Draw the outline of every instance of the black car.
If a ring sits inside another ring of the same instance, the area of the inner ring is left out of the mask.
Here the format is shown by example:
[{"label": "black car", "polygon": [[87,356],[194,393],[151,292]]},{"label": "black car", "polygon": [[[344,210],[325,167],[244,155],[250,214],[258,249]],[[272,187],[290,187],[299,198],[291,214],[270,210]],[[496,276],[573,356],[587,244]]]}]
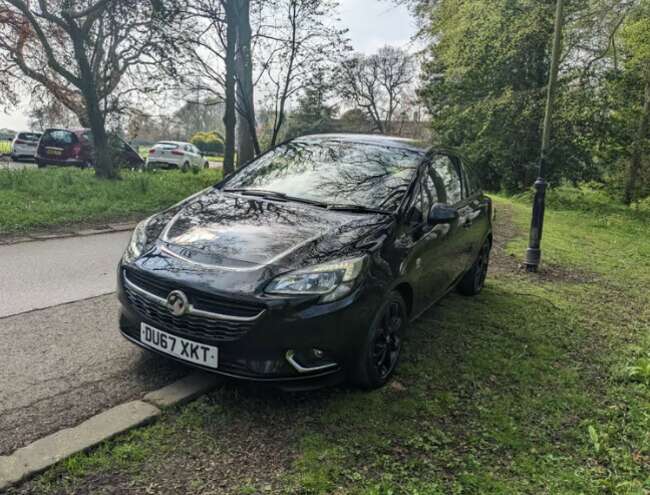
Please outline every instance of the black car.
[{"label": "black car", "polygon": [[251,380],[272,382],[285,389],[304,389],[348,379],[366,388],[380,387],[391,377],[399,358],[405,325],[454,288],[467,295],[477,294],[484,284],[492,241],[491,204],[456,154],[442,150],[426,149],[414,141],[381,136],[319,135],[294,139],[271,150],[224,180],[139,224],[119,266],[118,294],[122,305],[120,323],[122,334],[135,344],[215,373]]}]

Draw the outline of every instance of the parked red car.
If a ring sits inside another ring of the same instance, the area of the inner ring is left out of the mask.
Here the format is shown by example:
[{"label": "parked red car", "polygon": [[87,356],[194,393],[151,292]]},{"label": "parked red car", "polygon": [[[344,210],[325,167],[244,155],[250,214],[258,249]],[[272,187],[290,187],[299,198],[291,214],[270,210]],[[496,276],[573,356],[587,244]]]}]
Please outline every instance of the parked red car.
[{"label": "parked red car", "polygon": [[[87,129],[46,129],[41,137],[36,154],[35,159],[39,169],[47,165],[66,166],[74,166],[82,168],[94,166],[94,145],[91,131]],[[144,161],[130,145],[117,136],[111,136],[110,140],[114,143],[117,157],[123,165],[131,167],[140,167],[144,165]]]}]

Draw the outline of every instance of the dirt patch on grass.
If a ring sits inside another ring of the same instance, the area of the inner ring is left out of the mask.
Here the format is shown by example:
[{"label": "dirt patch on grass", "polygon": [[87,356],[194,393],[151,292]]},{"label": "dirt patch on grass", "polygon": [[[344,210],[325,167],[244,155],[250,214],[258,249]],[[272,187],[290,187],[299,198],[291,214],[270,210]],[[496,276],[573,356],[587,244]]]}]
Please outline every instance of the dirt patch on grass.
[{"label": "dirt patch on grass", "polygon": [[527,232],[518,227],[513,221],[512,205],[504,204],[498,207],[494,225],[494,236],[493,247],[491,255],[489,275],[514,274],[525,277],[530,281],[549,282],[584,283],[589,283],[599,279],[596,274],[582,270],[553,264],[543,260],[537,273],[527,273],[523,264],[523,251],[520,257],[507,251],[507,246],[510,241],[517,237],[527,236]]},{"label": "dirt patch on grass", "polygon": [[496,210],[496,216],[494,222],[494,236],[489,269],[489,275],[510,274],[519,272],[521,267],[521,260],[515,256],[507,253],[506,248],[509,242],[513,239],[524,234],[512,221],[512,206],[505,204],[499,206]]}]

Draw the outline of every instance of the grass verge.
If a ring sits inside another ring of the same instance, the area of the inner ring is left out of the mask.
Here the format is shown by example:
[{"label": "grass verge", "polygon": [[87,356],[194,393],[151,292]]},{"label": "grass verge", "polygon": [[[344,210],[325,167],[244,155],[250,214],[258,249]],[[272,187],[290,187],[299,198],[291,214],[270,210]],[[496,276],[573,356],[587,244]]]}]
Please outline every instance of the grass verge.
[{"label": "grass verge", "polygon": [[243,494],[264,493],[389,495],[406,494],[644,494],[650,492],[650,267],[647,249],[648,225],[640,219],[603,211],[596,215],[583,211],[549,210],[546,224],[543,271],[537,275],[525,274],[516,268],[526,243],[522,233],[530,218],[528,205],[496,197],[498,225],[492,269],[485,291],[473,299],[451,294],[411,325],[403,359],[394,383],[370,394],[344,388],[290,395],[231,383],[186,407],[167,413],[159,423],[113,440],[90,453],[77,455],[10,493],[196,493]]},{"label": "grass verge", "polygon": [[98,180],[93,171],[68,168],[48,168],[44,170],[23,169],[19,170],[0,170],[0,234],[20,233],[35,229],[58,227],[76,223],[94,223],[139,218],[171,205],[189,195],[218,181],[221,177],[221,171],[211,169],[190,173],[182,173],[178,171],[159,171],[148,173],[125,171],[121,172],[122,180],[116,181]]}]

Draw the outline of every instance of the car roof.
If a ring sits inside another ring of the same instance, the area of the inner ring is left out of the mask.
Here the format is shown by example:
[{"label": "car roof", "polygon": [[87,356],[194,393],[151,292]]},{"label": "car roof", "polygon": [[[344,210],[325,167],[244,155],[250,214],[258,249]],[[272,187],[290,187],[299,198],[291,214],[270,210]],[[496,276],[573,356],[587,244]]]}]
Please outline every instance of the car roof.
[{"label": "car roof", "polygon": [[188,142],[176,141],[166,140],[162,140],[155,143],[156,145],[159,144],[174,144],[181,145],[192,144]]},{"label": "car roof", "polygon": [[91,130],[87,128],[76,128],[72,129],[66,128],[48,128],[43,131],[43,133],[53,131],[64,131],[76,134],[79,134],[84,132],[88,132]]},{"label": "car roof", "polygon": [[335,133],[327,133],[325,134],[317,134],[302,136],[294,139],[297,141],[340,141],[354,143],[369,144],[373,145],[408,149],[416,151],[424,152],[428,150],[430,145],[414,139],[376,134]]}]

